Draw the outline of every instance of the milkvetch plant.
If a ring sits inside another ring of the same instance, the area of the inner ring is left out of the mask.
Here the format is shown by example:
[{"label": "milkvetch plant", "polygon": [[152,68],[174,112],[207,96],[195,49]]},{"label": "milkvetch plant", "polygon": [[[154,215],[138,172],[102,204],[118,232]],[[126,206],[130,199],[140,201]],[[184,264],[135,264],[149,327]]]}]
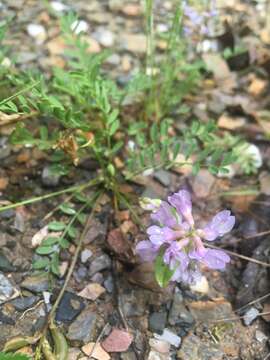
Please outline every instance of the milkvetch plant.
[{"label": "milkvetch plant", "polygon": [[147,199],[142,200],[141,205],[144,209],[152,211],[151,218],[156,224],[151,226],[146,230],[150,240],[139,241],[136,248],[138,253],[144,261],[154,261],[156,278],[160,286],[166,286],[169,281],[174,281],[192,284],[197,282],[201,278],[200,265],[205,265],[211,269],[223,270],[231,258],[224,251],[207,248],[207,243],[215,240],[219,237],[231,231],[235,223],[235,218],[229,210],[224,210],[216,214],[207,225],[201,228],[197,227],[192,216],[192,206],[190,193],[184,189],[168,197],[168,202],[164,201]]}]

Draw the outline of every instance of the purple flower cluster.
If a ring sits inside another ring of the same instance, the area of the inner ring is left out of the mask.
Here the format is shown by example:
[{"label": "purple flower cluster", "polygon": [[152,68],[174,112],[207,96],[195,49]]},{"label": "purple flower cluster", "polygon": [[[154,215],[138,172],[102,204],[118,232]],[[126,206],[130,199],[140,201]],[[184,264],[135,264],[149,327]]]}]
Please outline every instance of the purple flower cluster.
[{"label": "purple flower cluster", "polygon": [[177,281],[191,284],[196,282],[201,278],[200,264],[204,264],[211,269],[224,269],[230,258],[224,251],[211,249],[206,247],[203,240],[212,241],[230,231],[233,227],[235,223],[235,217],[231,215],[230,211],[224,210],[216,214],[208,224],[201,229],[196,229],[192,213],[192,208],[191,197],[188,191],[184,190],[180,191],[168,197],[168,202],[158,200],[144,199],[141,204],[143,208],[152,211],[151,218],[157,224],[151,226],[146,230],[150,240],[140,241],[137,245],[136,249],[143,261],[153,261],[158,255],[163,254],[163,261],[173,273],[171,281]]},{"label": "purple flower cluster", "polygon": [[210,5],[210,9],[207,11],[203,11],[199,12],[198,10],[193,7],[189,6],[186,2],[184,5],[184,9],[183,7],[185,17],[189,20],[189,23],[190,27],[184,27],[184,31],[186,35],[190,35],[193,32],[192,29],[200,32],[199,33],[203,35],[207,35],[208,33],[207,21],[212,18],[217,16],[218,15],[218,11],[217,10],[214,2],[213,1]]}]

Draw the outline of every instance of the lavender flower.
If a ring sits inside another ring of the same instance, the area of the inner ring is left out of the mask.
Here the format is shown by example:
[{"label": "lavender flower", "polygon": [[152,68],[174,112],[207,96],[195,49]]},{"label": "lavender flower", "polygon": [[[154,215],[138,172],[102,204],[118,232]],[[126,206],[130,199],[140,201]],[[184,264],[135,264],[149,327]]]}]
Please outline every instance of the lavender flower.
[{"label": "lavender flower", "polygon": [[[171,272],[170,280],[192,284],[199,280],[201,275],[200,267],[201,263],[211,269],[223,270],[226,265],[230,261],[230,257],[222,250],[215,250],[208,248],[204,240],[211,241],[231,231],[235,223],[235,218],[229,210],[224,210],[215,215],[211,221],[202,229],[196,228],[192,214],[192,206],[190,193],[185,190],[182,190],[168,197],[168,202],[155,200],[154,199],[151,217],[156,224],[151,226],[146,230],[150,240],[142,241],[138,243],[136,249],[143,261],[152,261],[161,256],[165,267]],[[151,200],[144,200],[144,203],[150,204]]]}]

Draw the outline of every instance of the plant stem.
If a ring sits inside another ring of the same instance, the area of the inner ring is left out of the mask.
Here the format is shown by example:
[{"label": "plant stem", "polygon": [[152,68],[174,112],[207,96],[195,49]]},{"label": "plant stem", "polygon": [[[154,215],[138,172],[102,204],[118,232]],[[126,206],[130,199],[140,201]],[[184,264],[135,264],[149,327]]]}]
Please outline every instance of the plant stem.
[{"label": "plant stem", "polygon": [[72,192],[81,191],[89,187],[94,186],[102,182],[102,178],[96,178],[84,184],[77,185],[61,190],[47,194],[32,198],[13,204],[8,205],[1,207],[0,208],[0,212],[10,209],[40,201],[45,200],[52,197],[58,196],[62,194]]},{"label": "plant stem", "polygon": [[75,254],[74,255],[67,275],[63,286],[51,310],[48,323],[52,324],[54,320],[54,316],[60,302],[63,296],[76,264],[82,245],[84,237],[89,229],[89,227],[93,218],[96,207],[103,193],[99,192],[95,196],[94,204],[93,205],[92,210],[87,220],[84,228],[80,236],[76,250]]}]

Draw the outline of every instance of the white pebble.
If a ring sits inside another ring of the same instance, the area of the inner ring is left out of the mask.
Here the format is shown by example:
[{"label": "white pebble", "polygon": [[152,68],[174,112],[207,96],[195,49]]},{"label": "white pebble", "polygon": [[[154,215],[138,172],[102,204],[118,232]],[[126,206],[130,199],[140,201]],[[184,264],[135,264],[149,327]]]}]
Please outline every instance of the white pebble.
[{"label": "white pebble", "polygon": [[181,338],[174,333],[168,329],[165,328],[162,335],[156,334],[154,334],[154,336],[156,339],[165,341],[178,348],[180,346],[181,342]]},{"label": "white pebble", "polygon": [[74,21],[71,25],[71,30],[75,32],[75,34],[80,34],[82,32],[86,33],[89,29],[89,27],[88,23],[83,20],[78,20]]}]

